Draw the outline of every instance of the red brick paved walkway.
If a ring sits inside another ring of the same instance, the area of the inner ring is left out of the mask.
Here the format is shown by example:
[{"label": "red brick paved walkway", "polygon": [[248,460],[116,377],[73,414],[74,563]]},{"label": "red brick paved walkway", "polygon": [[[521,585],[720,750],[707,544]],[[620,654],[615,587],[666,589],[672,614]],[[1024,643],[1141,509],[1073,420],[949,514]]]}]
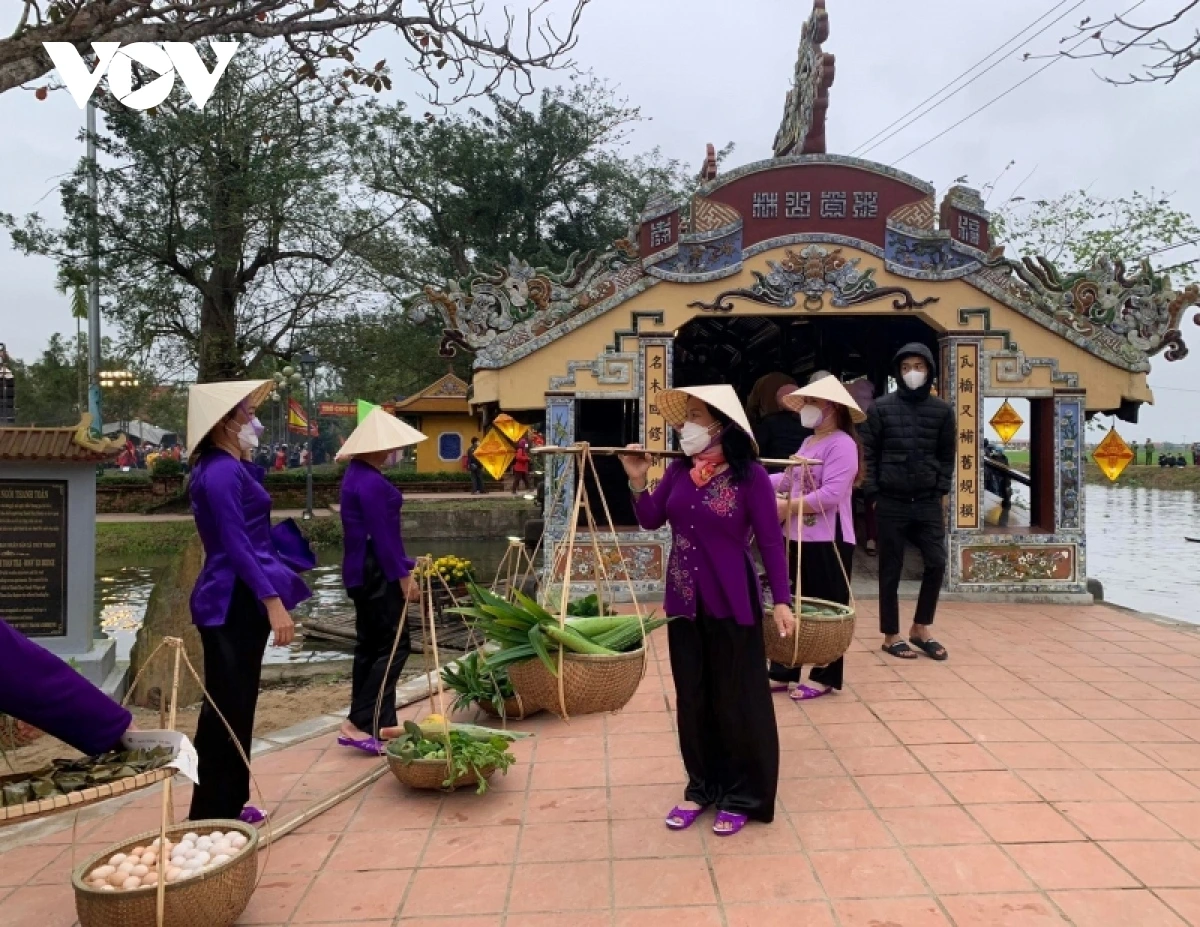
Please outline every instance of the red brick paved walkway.
[{"label": "red brick paved walkway", "polygon": [[[781,695],[776,703],[784,755],[777,821],[722,840],[700,827],[679,835],[666,831],[660,819],[679,796],[682,773],[672,731],[671,686],[662,639],[642,690],[622,714],[564,723],[544,717],[522,725],[540,736],[517,747],[521,762],[486,796],[413,794],[388,777],[274,846],[261,887],[241,923],[263,925],[360,924],[423,927],[920,927],[992,927],[1200,925],[1200,636],[1106,608],[947,605],[936,629],[952,655],[949,663],[899,663],[878,652],[873,605],[867,603],[848,664],[846,692],[799,708]],[[0,856],[0,925],[68,926],[74,922],[65,831]],[[368,767],[372,760],[336,752],[327,737],[263,757],[255,766],[284,815]],[[152,825],[154,796],[81,827],[79,853]]]}]

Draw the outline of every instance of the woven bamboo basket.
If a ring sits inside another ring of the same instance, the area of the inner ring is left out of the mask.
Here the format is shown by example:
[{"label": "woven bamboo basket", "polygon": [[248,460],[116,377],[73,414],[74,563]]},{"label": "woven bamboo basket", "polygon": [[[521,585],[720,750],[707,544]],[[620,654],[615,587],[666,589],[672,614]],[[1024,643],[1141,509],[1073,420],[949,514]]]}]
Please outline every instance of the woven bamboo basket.
[{"label": "woven bamboo basket", "polygon": [[[167,828],[168,837],[178,837],[190,831],[237,831],[247,837],[248,844],[231,860],[199,876],[166,885],[164,923],[170,927],[231,927],[247,907],[256,885],[258,834],[254,827],[232,820],[187,821]],[[157,829],[126,840],[92,856],[73,871],[72,879],[80,927],[155,927],[157,888],[151,887],[128,891],[103,892],[92,888],[83,881],[87,874],[115,854],[127,852],[131,848],[150,844],[160,834]]]},{"label": "woven bamboo basket", "polygon": [[518,695],[503,700],[503,712],[497,710],[496,706],[491,701],[483,700],[477,701],[476,704],[483,713],[491,718],[510,721],[520,721],[537,713],[540,709],[531,707]]},{"label": "woven bamboo basket", "polygon": [[796,634],[785,637],[780,636],[771,611],[766,611],[764,618],[764,638],[768,659],[787,667],[808,666],[823,666],[835,661],[846,653],[853,639],[856,621],[856,613],[853,607],[808,597],[801,599],[803,605],[812,605],[834,613],[828,615],[798,614]]},{"label": "woven bamboo basket", "polygon": [[[114,797],[137,791],[160,782],[175,775],[176,771],[173,767],[165,767],[67,794],[7,807],[0,807],[0,825],[24,822],[68,810],[77,809]],[[27,778],[27,774],[0,775],[0,785],[6,782]]]},{"label": "woven bamboo basket", "polygon": [[[447,763],[443,760],[416,760],[406,763],[397,757],[387,753],[388,766],[395,778],[403,784],[413,789],[452,791],[465,786],[475,786],[479,780],[475,771],[470,771],[460,776],[448,787],[444,785],[447,775]],[[477,771],[485,780],[490,779],[496,771],[496,766],[488,766]]]},{"label": "woven bamboo basket", "polygon": [[618,711],[630,701],[638,689],[645,670],[646,652],[644,646],[635,651],[614,656],[565,653],[563,657],[562,701],[566,704],[560,703],[560,682],[538,658],[509,666],[509,679],[514,689],[528,707],[546,710],[563,717]]}]

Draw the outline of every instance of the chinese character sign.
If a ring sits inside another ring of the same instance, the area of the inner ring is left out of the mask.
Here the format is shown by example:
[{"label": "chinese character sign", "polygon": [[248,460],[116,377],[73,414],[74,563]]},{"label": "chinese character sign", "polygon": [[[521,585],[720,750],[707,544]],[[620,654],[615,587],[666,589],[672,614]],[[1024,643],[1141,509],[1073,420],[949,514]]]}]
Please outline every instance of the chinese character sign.
[{"label": "chinese character sign", "polygon": [[[821,233],[840,235],[885,247],[887,235],[886,218],[902,207],[918,204],[932,196],[932,190],[896,172],[873,170],[848,164],[836,164],[814,159],[799,163],[777,158],[777,162],[709,186],[702,194],[707,200],[732,207],[743,219],[743,248],[784,236]],[[980,241],[987,241],[986,220],[979,230]]]},{"label": "chinese character sign", "polygon": [[954,404],[957,420],[958,450],[956,463],[954,524],[961,530],[979,527],[980,477],[981,467],[978,454],[981,401],[979,386],[979,344],[960,343],[953,354],[956,371],[953,381],[956,385],[952,395],[946,397]]},{"label": "chinese character sign", "polygon": [[[669,428],[658,407],[658,396],[669,387],[667,364],[667,346],[660,343],[648,343],[643,345],[643,366],[644,384],[643,407],[644,432],[641,443],[649,450],[664,451],[669,449]],[[661,457],[652,467],[648,475],[650,486],[656,486],[663,475],[664,465]]]},{"label": "chinese character sign", "polygon": [[650,232],[651,248],[656,250],[670,245],[672,240],[672,232],[670,220],[667,218],[662,218],[651,223]]},{"label": "chinese character sign", "polygon": [[679,211],[673,211],[667,214],[643,222],[640,228],[638,238],[642,255],[649,255],[658,253],[678,243],[679,231]]}]

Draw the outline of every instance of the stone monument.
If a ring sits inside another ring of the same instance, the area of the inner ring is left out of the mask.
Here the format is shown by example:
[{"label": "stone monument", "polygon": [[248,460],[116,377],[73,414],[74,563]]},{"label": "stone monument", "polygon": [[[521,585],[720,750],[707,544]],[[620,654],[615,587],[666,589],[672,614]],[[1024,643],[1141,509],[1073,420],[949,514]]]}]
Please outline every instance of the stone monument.
[{"label": "stone monument", "polygon": [[78,426],[54,428],[0,425],[0,618],[72,664],[86,679],[111,692],[121,686],[121,674],[115,671],[115,643],[98,633],[94,602],[95,582],[96,467],[116,455],[121,444],[90,436],[90,416],[85,415]]}]

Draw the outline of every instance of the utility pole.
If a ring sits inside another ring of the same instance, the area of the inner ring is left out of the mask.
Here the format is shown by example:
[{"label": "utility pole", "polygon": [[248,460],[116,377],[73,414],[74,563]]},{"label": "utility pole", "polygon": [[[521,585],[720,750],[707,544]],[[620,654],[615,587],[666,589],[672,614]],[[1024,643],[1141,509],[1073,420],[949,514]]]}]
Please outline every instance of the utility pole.
[{"label": "utility pole", "polygon": [[94,102],[89,101],[87,108],[87,124],[88,193],[90,205],[89,240],[88,323],[89,340],[88,349],[88,408],[92,418],[92,431],[97,436],[101,434],[103,426],[100,380],[101,356],[101,337],[99,291],[99,239],[98,216],[98,166],[95,140],[96,136],[96,108]]}]

